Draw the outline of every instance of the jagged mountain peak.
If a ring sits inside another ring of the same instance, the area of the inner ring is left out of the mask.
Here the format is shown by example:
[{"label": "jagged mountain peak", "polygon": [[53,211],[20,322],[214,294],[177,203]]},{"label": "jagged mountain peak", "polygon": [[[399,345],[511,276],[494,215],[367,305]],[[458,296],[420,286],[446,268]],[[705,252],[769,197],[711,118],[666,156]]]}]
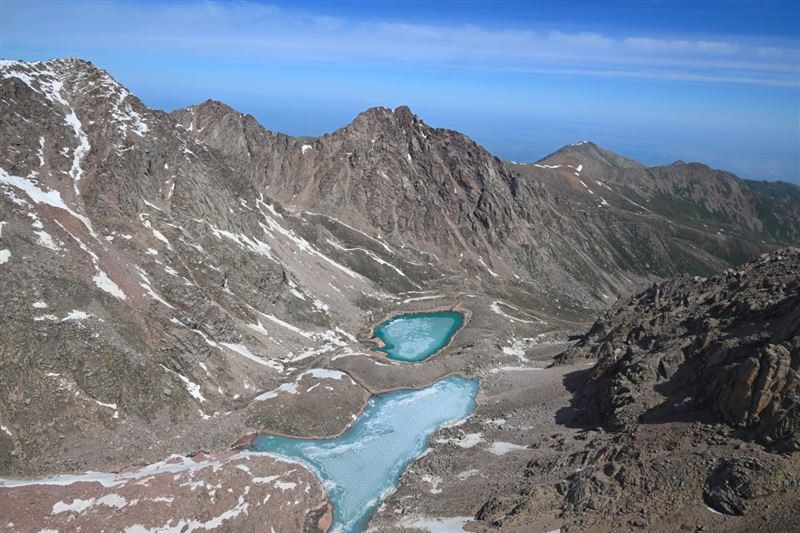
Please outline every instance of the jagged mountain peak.
[{"label": "jagged mountain peak", "polygon": [[377,134],[393,132],[409,133],[416,129],[426,132],[432,129],[412,112],[408,106],[403,105],[393,109],[386,107],[375,107],[369,108],[359,114],[346,126],[337,131],[354,132],[371,132]]},{"label": "jagged mountain peak", "polygon": [[50,67],[58,67],[74,69],[84,68],[92,68],[101,70],[90,61],[76,57],[68,57],[64,58],[55,58],[47,60],[37,61],[32,61],[0,59],[0,70],[4,70],[9,68],[26,69],[40,69]]},{"label": "jagged mountain peak", "polygon": [[209,98],[199,104],[188,106],[187,109],[203,110],[205,111],[214,112],[235,113],[239,115],[244,115],[224,102],[214,99]]},{"label": "jagged mountain peak", "polygon": [[579,164],[596,163],[607,167],[620,168],[646,168],[643,164],[602,147],[591,141],[585,140],[574,144],[570,144],[563,147],[538,161],[537,164],[545,165],[568,164],[576,165]]},{"label": "jagged mountain peak", "polygon": [[27,84],[34,90],[40,90],[37,84],[48,83],[54,81],[65,83],[80,81],[90,81],[122,89],[129,93],[125,87],[108,72],[87,60],[75,57],[70,57],[30,62],[18,60],[0,60],[0,74],[4,78],[15,78]]}]

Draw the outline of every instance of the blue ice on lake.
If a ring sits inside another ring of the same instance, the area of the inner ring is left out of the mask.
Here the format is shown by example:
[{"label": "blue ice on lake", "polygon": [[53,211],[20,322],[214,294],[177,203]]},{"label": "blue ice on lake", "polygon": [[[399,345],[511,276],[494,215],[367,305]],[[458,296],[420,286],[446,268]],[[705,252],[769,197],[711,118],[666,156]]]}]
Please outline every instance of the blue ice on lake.
[{"label": "blue ice on lake", "polygon": [[476,380],[451,375],[425,388],[401,390],[373,396],[361,416],[339,437],[324,440],[302,439],[274,436],[259,436],[253,443],[253,449],[301,461],[312,468],[326,485],[334,516],[332,531],[340,533],[356,533],[364,530],[369,518],[397,483],[406,467],[425,452],[431,435],[445,425],[465,418],[474,411],[478,385]]},{"label": "blue ice on lake", "polygon": [[453,311],[441,311],[443,312],[403,314],[387,320],[375,328],[375,335],[383,341],[386,346],[376,349],[384,352],[392,359],[409,362],[415,362],[423,360],[447,345],[450,340],[463,323],[464,317],[461,313]]}]

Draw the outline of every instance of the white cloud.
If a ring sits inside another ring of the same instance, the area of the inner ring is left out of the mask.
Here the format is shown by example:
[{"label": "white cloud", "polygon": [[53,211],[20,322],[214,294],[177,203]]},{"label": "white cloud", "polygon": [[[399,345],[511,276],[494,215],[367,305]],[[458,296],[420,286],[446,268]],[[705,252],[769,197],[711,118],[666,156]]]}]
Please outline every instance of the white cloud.
[{"label": "white cloud", "polygon": [[630,37],[623,40],[624,45],[632,49],[647,52],[698,53],[712,55],[731,55],[741,50],[741,46],[735,43],[719,41],[693,40],[673,40],[639,37]]},{"label": "white cloud", "polygon": [[100,3],[87,1],[49,4],[47,21],[31,2],[6,2],[4,27],[6,41],[36,49],[49,43],[63,43],[129,53],[134,45],[138,54],[174,54],[182,58],[235,58],[245,60],[350,64],[359,66],[404,64],[422,67],[496,70],[560,75],[566,70],[577,76],[615,77],[784,86],[799,86],[800,58],[796,43],[750,38],[743,40],[638,35],[613,36],[597,31],[569,32],[559,28],[498,28],[476,25],[423,24],[398,21],[345,19],[297,9],[251,2],[187,2],[160,4],[140,3]]}]

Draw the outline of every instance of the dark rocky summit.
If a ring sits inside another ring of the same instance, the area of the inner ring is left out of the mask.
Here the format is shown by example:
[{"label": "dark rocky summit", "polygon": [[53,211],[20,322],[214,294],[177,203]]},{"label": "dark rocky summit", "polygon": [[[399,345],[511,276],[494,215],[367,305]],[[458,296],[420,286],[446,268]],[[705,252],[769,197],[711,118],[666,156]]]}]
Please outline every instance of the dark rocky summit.
[{"label": "dark rocky summit", "polygon": [[660,283],[618,305],[595,324],[581,342],[557,358],[562,362],[583,358],[597,358],[597,363],[576,395],[576,406],[583,410],[583,420],[617,431],[631,429],[638,425],[672,416],[677,405],[684,412],[707,409],[722,421],[739,429],[742,436],[752,438],[778,451],[797,451],[800,447],[800,255],[799,249],[786,249],[763,256],[758,260],[709,279],[685,276]]},{"label": "dark rocky summit", "polygon": [[[797,450],[800,437],[800,403],[798,395],[800,360],[800,249],[779,250],[712,278],[684,276],[655,284],[643,292],[622,301],[609,311],[572,347],[555,357],[558,366],[591,360],[592,369],[576,372],[567,380],[573,393],[570,407],[562,410],[562,421],[581,430],[585,444],[555,462],[536,460],[528,463],[524,475],[536,478],[516,488],[522,496],[489,499],[478,512],[477,520],[492,521],[513,531],[522,521],[540,518],[547,507],[534,499],[552,497],[578,529],[664,528],[653,521],[657,515],[672,521],[703,523],[705,518],[694,515],[694,503],[701,499],[713,512],[743,517],[744,522],[725,522],[723,530],[746,531],[760,522],[775,524],[780,531],[798,528],[796,507],[800,492]],[[566,471],[571,465],[579,468],[551,486],[540,480]],[[781,509],[779,502],[789,503],[789,510]]]},{"label": "dark rocky summit", "polygon": [[[758,521],[768,514],[762,502],[797,495],[793,458],[798,447],[798,252],[779,249],[800,244],[800,189],[790,184],[753,182],[692,162],[650,168],[586,141],[565,147],[535,164],[504,162],[459,132],[431,127],[405,107],[368,109],[343,128],[314,139],[269,132],[253,118],[214,100],[168,113],[148,108],[106,72],[80,58],[40,62],[0,61],[0,475],[6,478],[118,469],[204,449],[220,453],[244,435],[265,431],[319,437],[339,434],[359,414],[370,395],[403,387],[421,387],[453,372],[481,379],[477,413],[461,428],[450,428],[410,470],[374,522],[385,528],[415,527],[409,516],[478,516],[477,527],[527,530],[529,518],[544,528],[625,526],[681,520],[666,507],[694,513],[700,494],[713,509]],[[399,365],[370,350],[370,328],[389,314],[458,307],[471,317],[447,349],[420,364]],[[613,310],[559,360],[572,365],[543,368],[603,311],[648,286],[652,287]],[[310,478],[308,505],[290,518],[316,524],[329,513]],[[306,479],[306,472],[271,463],[266,470]],[[40,503],[43,509],[63,496],[54,488]],[[93,486],[88,493],[98,502],[109,495]],[[0,504],[21,495],[2,489]],[[64,490],[77,495],[84,489],[71,482]],[[585,378],[586,357],[598,362]],[[59,525],[60,516],[35,523]],[[658,501],[638,493],[657,491]]]}]

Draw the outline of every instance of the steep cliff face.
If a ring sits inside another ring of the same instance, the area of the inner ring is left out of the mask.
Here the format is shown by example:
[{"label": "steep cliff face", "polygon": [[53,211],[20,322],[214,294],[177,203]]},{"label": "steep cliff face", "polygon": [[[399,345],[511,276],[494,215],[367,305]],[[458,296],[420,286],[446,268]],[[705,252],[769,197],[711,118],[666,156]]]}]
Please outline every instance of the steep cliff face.
[{"label": "steep cliff face", "polygon": [[638,425],[671,416],[677,408],[681,412],[708,409],[724,422],[741,429],[741,434],[781,451],[798,451],[800,445],[800,250],[788,249],[765,255],[758,260],[710,279],[685,277],[658,284],[622,303],[595,324],[586,336],[573,348],[560,356],[562,363],[584,357],[598,359],[584,386],[578,390],[576,404],[589,422],[601,423],[614,430],[630,430]]}]

